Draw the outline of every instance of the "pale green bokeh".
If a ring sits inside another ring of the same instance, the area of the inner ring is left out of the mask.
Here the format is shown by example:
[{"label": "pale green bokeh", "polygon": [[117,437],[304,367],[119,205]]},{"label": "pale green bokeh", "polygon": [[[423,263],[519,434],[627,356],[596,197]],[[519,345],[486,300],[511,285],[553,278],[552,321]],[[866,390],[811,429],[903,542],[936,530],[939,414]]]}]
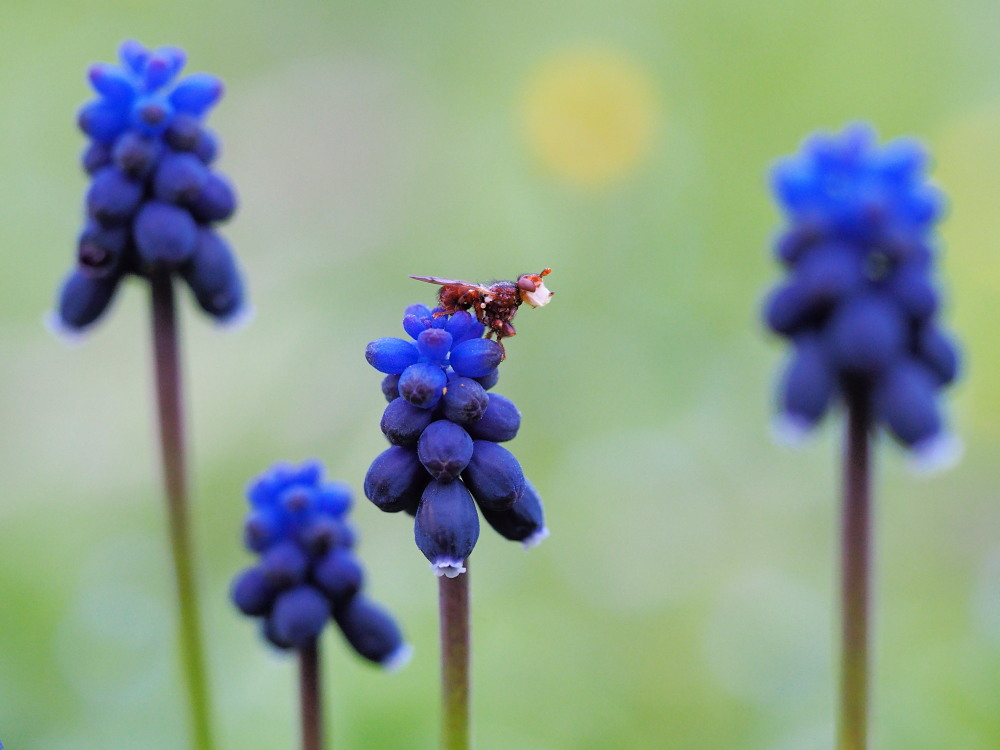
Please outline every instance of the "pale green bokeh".
[{"label": "pale green bokeh", "polygon": [[[779,221],[766,187],[766,169],[810,132],[867,118],[885,138],[909,133],[926,141],[952,208],[942,227],[948,322],[965,344],[970,369],[951,400],[951,420],[966,444],[965,461],[950,473],[924,481],[906,474],[901,452],[887,440],[878,454],[878,593],[874,722],[880,750],[989,750],[1000,745],[1000,474],[994,454],[1000,431],[1000,46],[1000,9],[982,2],[508,2],[176,2],[0,3],[0,245],[5,271],[0,277],[0,420],[0,739],[9,748],[182,748],[187,734],[172,651],[172,600],[153,434],[146,293],[137,282],[126,285],[107,321],[80,348],[64,349],[40,324],[70,263],[85,187],[74,111],[87,98],[86,65],[111,58],[122,38],[186,47],[192,69],[223,77],[228,92],[210,121],[225,143],[220,166],[240,190],[241,211],[225,230],[244,264],[257,318],[240,333],[220,333],[186,304],[183,322],[200,574],[221,748],[291,748],[296,738],[293,663],[270,653],[227,602],[228,581],[250,558],[238,545],[245,482],[276,459],[322,458],[332,474],[360,488],[367,464],[381,450],[379,377],[362,359],[367,341],[398,333],[402,307],[433,294],[408,273],[488,280],[552,266],[553,304],[521,313],[498,390],[518,402],[525,420],[513,448],[545,499],[552,538],[527,554],[485,529],[473,560],[475,737],[479,750],[650,749],[825,750],[832,746],[837,418],[797,453],[770,441],[771,389],[782,348],[757,325],[759,299],[778,274],[767,247]],[[325,641],[330,725],[338,748],[431,748],[437,735],[436,587],[405,518],[380,514],[359,495],[355,513],[373,596],[396,611],[416,652],[409,668],[386,676],[351,656],[334,633]],[[569,181],[524,140],[522,107],[547,62],[572,49],[606,50],[640,77],[650,132],[626,170],[602,183]]]}]

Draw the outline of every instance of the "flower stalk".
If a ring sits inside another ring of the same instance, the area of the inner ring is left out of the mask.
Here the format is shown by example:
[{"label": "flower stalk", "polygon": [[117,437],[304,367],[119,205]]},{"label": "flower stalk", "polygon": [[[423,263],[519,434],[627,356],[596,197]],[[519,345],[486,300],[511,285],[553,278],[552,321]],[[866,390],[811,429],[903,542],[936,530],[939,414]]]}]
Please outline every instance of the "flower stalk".
[{"label": "flower stalk", "polygon": [[442,750],[467,750],[470,746],[470,624],[468,560],[465,560],[465,574],[453,577],[439,576],[439,601],[441,649],[442,708]]},{"label": "flower stalk", "polygon": [[840,710],[837,746],[839,750],[867,750],[867,721],[869,697],[869,660],[868,653],[870,606],[871,559],[871,531],[872,523],[870,481],[870,395],[865,388],[853,388],[846,391],[847,411],[846,443],[844,452],[841,554],[842,640],[840,686]]},{"label": "flower stalk", "polygon": [[324,750],[324,730],[319,638],[315,638],[298,650],[299,660],[299,684],[302,750]]},{"label": "flower stalk", "polygon": [[178,630],[181,665],[186,685],[193,745],[198,750],[212,750],[211,713],[193,568],[193,557],[187,507],[186,465],[181,377],[173,283],[169,272],[159,272],[151,276],[152,330],[160,444],[168,517],[170,545],[175,573],[176,591],[179,611]]}]

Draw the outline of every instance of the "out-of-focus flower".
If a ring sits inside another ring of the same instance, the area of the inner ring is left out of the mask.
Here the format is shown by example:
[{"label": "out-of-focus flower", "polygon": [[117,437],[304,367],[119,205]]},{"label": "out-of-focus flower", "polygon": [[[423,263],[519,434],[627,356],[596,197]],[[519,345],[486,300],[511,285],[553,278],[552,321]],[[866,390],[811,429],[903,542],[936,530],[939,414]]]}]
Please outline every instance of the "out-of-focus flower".
[{"label": "out-of-focus flower", "polygon": [[582,187],[598,187],[619,181],[637,166],[650,149],[656,125],[654,88],[646,72],[637,64],[614,50],[594,48],[568,51],[546,60],[534,70],[526,86],[521,105],[522,126],[527,143],[536,157],[559,178]]},{"label": "out-of-focus flower", "polygon": [[780,161],[772,173],[774,191],[789,223],[776,242],[776,254],[790,274],[769,296],[763,313],[769,328],[793,342],[793,351],[779,390],[783,429],[796,435],[812,428],[846,389],[859,389],[872,404],[874,418],[920,458],[932,462],[947,458],[942,453],[949,444],[937,401],[937,392],[957,378],[959,353],[938,323],[939,293],[933,278],[935,253],[933,229],[942,211],[942,195],[925,179],[925,153],[918,143],[903,138],[879,147],[872,129],[856,124],[838,135],[818,135],[807,140],[799,154]]},{"label": "out-of-focus flower", "polygon": [[202,121],[224,92],[220,79],[201,73],[178,77],[187,59],[183,49],[165,46],[151,51],[135,41],[126,41],[119,50],[120,64],[94,64],[89,71],[89,81],[98,96],[81,108],[77,122],[90,141],[82,156],[83,167],[92,178],[85,200],[86,217],[77,244],[77,265],[64,282],[51,323],[57,331],[78,335],[99,319],[111,302],[121,279],[128,274],[144,277],[163,270],[183,277],[203,310],[220,322],[236,322],[246,310],[242,281],[231,250],[213,226],[229,218],[236,209],[236,196],[227,179],[211,167],[220,150],[215,136]]},{"label": "out-of-focus flower", "polygon": [[331,618],[337,623],[349,644],[363,657],[390,669],[403,665],[411,653],[392,617],[362,595],[363,570],[353,551],[356,536],[346,517],[352,501],[349,489],[340,482],[322,482],[322,466],[317,462],[308,462],[298,467],[279,463],[255,480],[246,491],[251,510],[245,522],[244,539],[247,548],[261,555],[258,563],[242,571],[233,582],[230,596],[237,607],[248,616],[263,618],[263,634],[272,644],[282,649],[301,648],[316,638]]}]

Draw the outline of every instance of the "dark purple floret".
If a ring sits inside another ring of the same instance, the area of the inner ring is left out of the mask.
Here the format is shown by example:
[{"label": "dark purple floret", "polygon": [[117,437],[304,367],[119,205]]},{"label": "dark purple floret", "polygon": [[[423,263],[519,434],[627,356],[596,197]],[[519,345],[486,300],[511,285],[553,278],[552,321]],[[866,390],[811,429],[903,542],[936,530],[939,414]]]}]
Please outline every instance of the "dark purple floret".
[{"label": "dark purple floret", "polygon": [[177,267],[189,260],[194,253],[198,239],[198,228],[189,212],[183,208],[169,203],[153,200],[145,203],[136,218],[134,228],[136,246],[143,263],[152,268],[168,267]]},{"label": "dark purple floret", "polygon": [[406,368],[399,377],[399,392],[401,397],[410,403],[418,407],[428,409],[436,405],[440,399],[447,384],[447,376],[440,365],[429,363],[416,363]]},{"label": "dark purple floret", "polygon": [[512,440],[517,434],[521,421],[521,414],[514,403],[502,395],[490,393],[488,397],[488,403],[481,419],[468,425],[469,434],[475,439],[502,442]]},{"label": "dark purple floret", "polygon": [[415,446],[425,428],[434,420],[433,411],[415,406],[402,398],[396,398],[387,405],[383,414],[380,426],[383,433],[392,445],[405,446]]},{"label": "dark purple floret", "polygon": [[482,385],[472,379],[455,376],[449,380],[441,404],[443,413],[446,418],[458,424],[469,425],[476,422],[482,418],[488,406],[488,395]]},{"label": "dark purple floret", "polygon": [[98,319],[109,306],[117,289],[120,277],[116,275],[106,276],[96,276],[84,270],[76,269],[65,280],[60,291],[57,318],[53,325],[69,332],[81,332]]},{"label": "dark purple floret", "polygon": [[273,631],[278,641],[300,649],[317,637],[330,617],[332,610],[329,601],[319,590],[310,585],[302,585],[278,595],[269,617]]},{"label": "dark purple floret", "polygon": [[209,170],[196,156],[187,153],[171,152],[162,157],[156,170],[153,183],[154,193],[157,199],[188,206],[196,202],[209,179]]},{"label": "dark purple floret", "polygon": [[95,173],[86,197],[88,215],[106,225],[122,224],[128,221],[136,211],[143,196],[142,185],[128,177],[114,167],[108,166]]},{"label": "dark purple floret", "polygon": [[481,508],[498,511],[506,510],[522,495],[525,485],[525,478],[519,462],[510,451],[494,442],[483,440],[475,440],[472,458],[462,475],[463,480]]},{"label": "dark purple floret", "polygon": [[394,620],[383,610],[363,596],[353,596],[346,605],[335,609],[334,616],[347,641],[360,656],[391,671],[399,668],[407,662],[411,652]]},{"label": "dark purple floret", "polygon": [[279,542],[265,551],[261,558],[261,568],[268,582],[277,590],[288,588],[303,581],[309,567],[308,553],[292,540]]},{"label": "dark purple floret", "polygon": [[335,607],[343,604],[359,592],[363,584],[363,570],[354,555],[348,549],[338,548],[332,550],[317,562],[313,570],[313,575],[317,584],[331,599]]},{"label": "dark purple floret", "polygon": [[220,235],[209,229],[199,229],[193,254],[190,260],[180,271],[192,290],[200,307],[222,323],[230,321],[245,309],[242,277],[236,265],[235,256],[224,239]]},{"label": "dark purple floret", "polygon": [[248,568],[238,575],[231,588],[231,599],[238,609],[247,616],[263,616],[270,611],[278,590],[273,586],[264,572],[259,566]]},{"label": "dark purple floret", "polygon": [[505,511],[493,511],[481,509],[485,520],[499,533],[508,540],[523,542],[525,549],[535,546],[548,536],[548,531],[545,525],[542,500],[530,482],[526,481],[523,494]]},{"label": "dark purple floret", "polygon": [[440,481],[450,481],[456,479],[468,465],[473,455],[473,441],[465,429],[449,420],[443,419],[431,423],[420,436],[417,448],[419,460],[433,479]]},{"label": "dark purple floret", "polygon": [[432,480],[426,487],[417,510],[414,529],[416,545],[431,563],[432,569],[438,575],[453,577],[465,572],[464,562],[472,551],[479,537],[479,518],[473,498],[464,484],[458,481],[441,482]]},{"label": "dark purple floret", "polygon": [[430,478],[421,464],[414,448],[391,446],[374,460],[367,472],[364,482],[364,493],[379,509],[388,512],[397,512],[416,508],[423,490]]},{"label": "dark purple floret", "polygon": [[77,259],[79,268],[95,277],[106,277],[119,273],[122,259],[128,247],[129,233],[127,229],[122,227],[105,227],[95,220],[86,223],[78,241],[77,250]]}]

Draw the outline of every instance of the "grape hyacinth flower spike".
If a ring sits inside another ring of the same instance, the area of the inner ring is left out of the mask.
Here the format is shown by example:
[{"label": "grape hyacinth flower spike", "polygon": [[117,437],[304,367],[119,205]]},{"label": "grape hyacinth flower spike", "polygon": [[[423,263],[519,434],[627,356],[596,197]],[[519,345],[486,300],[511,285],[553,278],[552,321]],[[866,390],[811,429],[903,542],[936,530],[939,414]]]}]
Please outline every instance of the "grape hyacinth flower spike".
[{"label": "grape hyacinth flower spike", "polygon": [[166,286],[173,275],[180,275],[190,288],[199,306],[220,323],[238,323],[247,313],[242,282],[231,248],[213,226],[231,217],[236,207],[236,196],[228,180],[212,167],[219,154],[218,139],[202,122],[224,92],[220,79],[202,72],[179,78],[187,54],[177,46],[148,50],[136,41],[125,41],[119,50],[120,64],[94,64],[89,71],[89,80],[98,96],[80,109],[77,123],[90,140],[81,161],[91,180],[85,199],[86,217],[77,242],[76,266],[64,282],[50,324],[57,331],[74,337],[87,331],[107,310],[123,278],[130,275],[148,279],[153,286]]},{"label": "grape hyacinth flower spike", "polygon": [[263,637],[281,650],[295,649],[299,654],[300,690],[303,750],[320,750],[323,746],[322,696],[319,663],[319,636],[330,619],[336,623],[349,645],[362,657],[387,669],[400,668],[409,658],[410,650],[393,618],[362,594],[364,573],[354,552],[355,534],[347,518],[352,496],[346,484],[322,481],[322,466],[317,462],[307,462],[298,467],[279,463],[255,480],[246,491],[251,510],[244,525],[244,541],[248,549],[260,556],[257,563],[241,572],[232,583],[231,598],[242,614],[261,619]]},{"label": "grape hyacinth flower spike", "polygon": [[516,437],[522,414],[509,399],[490,391],[498,380],[498,366],[505,356],[499,343],[483,337],[486,327],[465,310],[452,311],[415,304],[406,309],[402,325],[409,338],[384,338],[371,342],[366,349],[366,361],[385,375],[381,388],[388,403],[381,420],[381,429],[390,444],[370,465],[364,483],[365,495],[382,511],[393,513],[402,511],[414,517],[414,539],[439,579],[442,654],[443,722],[443,747],[450,750],[469,747],[469,665],[468,559],[479,538],[481,516],[502,536],[531,548],[547,536],[540,496],[526,478],[516,457],[501,444]]},{"label": "grape hyacinth flower spike", "polygon": [[152,331],[162,460],[179,609],[179,637],[195,747],[204,750],[212,747],[210,715],[187,518],[187,495],[178,338],[173,287],[175,275],[185,280],[199,306],[219,323],[233,323],[243,318],[247,312],[242,280],[230,248],[213,226],[234,214],[236,195],[226,178],[212,168],[219,151],[218,139],[202,122],[222,95],[222,81],[206,73],[179,77],[187,56],[181,48],[167,46],[152,50],[130,40],[119,47],[119,64],[94,64],[88,77],[97,96],[80,110],[77,123],[90,140],[81,162],[91,181],[85,197],[85,218],[78,238],[75,267],[63,283],[47,323],[58,334],[76,338],[89,330],[106,312],[125,276],[148,280],[151,290]]},{"label": "grape hyacinth flower spike", "polygon": [[781,433],[797,435],[812,429],[835,403],[843,403],[847,415],[842,516],[842,648],[839,735],[839,750],[863,750],[867,745],[869,581],[870,577],[870,434],[881,426],[912,454],[918,466],[940,465],[956,458],[955,442],[946,430],[938,401],[938,392],[955,380],[958,372],[958,351],[937,320],[940,296],[933,277],[936,255],[934,227],[941,214],[942,197],[925,176],[926,155],[919,144],[902,138],[880,147],[871,128],[856,124],[838,135],[817,135],[806,141],[800,153],[779,162],[772,173],[774,191],[788,223],[776,242],[776,255],[790,276],[769,295],[763,315],[770,330],[790,340],[794,347],[779,389]]}]

